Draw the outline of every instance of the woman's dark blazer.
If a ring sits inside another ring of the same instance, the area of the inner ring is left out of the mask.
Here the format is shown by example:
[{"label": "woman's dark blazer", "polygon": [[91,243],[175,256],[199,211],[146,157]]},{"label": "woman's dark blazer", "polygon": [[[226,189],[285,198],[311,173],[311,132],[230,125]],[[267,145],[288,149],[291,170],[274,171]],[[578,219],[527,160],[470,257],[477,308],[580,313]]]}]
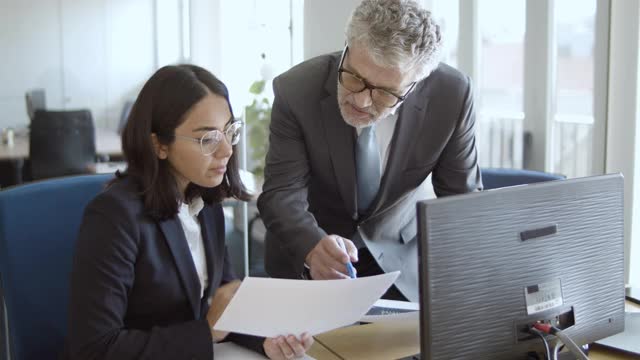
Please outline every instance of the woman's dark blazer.
[{"label": "woman's dark blazer", "polygon": [[[206,318],[208,307],[206,299],[210,298],[218,287],[234,279],[225,245],[224,217],[220,204],[205,205],[198,217],[201,226],[208,271],[208,286],[201,301],[198,276],[178,217],[163,221],[155,221],[145,214],[139,188],[129,176],[118,180],[88,204],[84,214],[75,251],[71,280],[68,338],[63,359],[157,359],[213,359],[212,338]],[[231,334],[227,339],[261,352],[263,338]]]}]

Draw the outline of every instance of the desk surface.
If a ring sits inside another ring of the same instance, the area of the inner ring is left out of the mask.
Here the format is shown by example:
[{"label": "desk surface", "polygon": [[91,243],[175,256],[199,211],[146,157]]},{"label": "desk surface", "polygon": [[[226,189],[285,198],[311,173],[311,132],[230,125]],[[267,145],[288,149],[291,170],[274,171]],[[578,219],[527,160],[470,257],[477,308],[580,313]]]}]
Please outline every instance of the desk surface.
[{"label": "desk surface", "polygon": [[[100,128],[96,128],[96,153],[100,155],[122,155],[121,140],[120,135],[115,130]],[[0,160],[14,160],[25,159],[29,157],[29,140],[28,135],[16,135],[14,141],[14,145],[10,147],[3,143],[0,143]]]},{"label": "desk surface", "polygon": [[[596,344],[593,344],[591,348],[589,356],[591,360],[617,360],[638,359],[638,355],[631,355],[617,350],[613,350]],[[640,312],[640,305],[634,304],[627,301],[625,305],[625,310],[628,312]]]},{"label": "desk surface", "polygon": [[[379,359],[395,359],[410,356],[419,352],[419,320],[415,319],[408,321],[399,321],[392,323],[379,323],[346,327],[315,336],[318,347],[315,343],[313,350],[318,349],[318,351],[311,351],[310,355],[319,360],[352,359],[368,359],[372,360]],[[598,346],[592,346],[589,356],[591,360],[616,360],[639,359],[635,356]],[[627,302],[626,311],[640,311],[640,306]]]}]

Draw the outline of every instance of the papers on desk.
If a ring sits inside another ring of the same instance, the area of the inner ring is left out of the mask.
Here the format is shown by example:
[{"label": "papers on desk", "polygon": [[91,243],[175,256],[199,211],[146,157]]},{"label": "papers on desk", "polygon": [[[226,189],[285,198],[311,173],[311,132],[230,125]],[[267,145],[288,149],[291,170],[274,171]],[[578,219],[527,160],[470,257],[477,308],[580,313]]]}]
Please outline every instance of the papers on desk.
[{"label": "papers on desk", "polygon": [[[253,351],[240,346],[232,342],[226,342],[214,344],[214,359],[219,360],[262,360],[267,358]],[[300,359],[307,360],[315,360],[314,358],[307,355]]]},{"label": "papers on desk", "polygon": [[374,304],[364,316],[359,321],[369,323],[401,320],[414,318],[418,319],[420,313],[419,310],[419,303],[413,302],[380,299],[374,303]]},{"label": "papers on desk", "polygon": [[298,336],[305,332],[314,335],[357,322],[393,283],[401,272],[397,271],[391,273],[354,279],[336,280],[296,280],[246,277],[244,281],[216,324],[213,329],[259,336],[270,337],[292,334]]}]

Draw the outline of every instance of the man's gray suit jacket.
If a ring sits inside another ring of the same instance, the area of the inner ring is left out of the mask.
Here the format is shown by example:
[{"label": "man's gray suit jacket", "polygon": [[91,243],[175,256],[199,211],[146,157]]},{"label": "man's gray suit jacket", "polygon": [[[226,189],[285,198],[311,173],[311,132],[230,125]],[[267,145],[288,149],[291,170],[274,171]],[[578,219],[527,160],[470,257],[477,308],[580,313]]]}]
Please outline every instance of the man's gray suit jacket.
[{"label": "man's gray suit jacket", "polygon": [[410,301],[418,301],[418,277],[416,202],[428,197],[425,179],[431,174],[434,191],[438,197],[481,190],[482,186],[475,142],[475,119],[470,79],[449,66],[441,64],[424,80],[419,82],[401,106],[391,143],[389,156],[377,196],[366,215],[357,216],[355,151],[356,130],[344,121],[339,110],[337,99],[339,52],[311,59],[294,67],[276,78],[273,83],[275,98],[272,111],[268,154],[266,158],[265,183],[257,204],[267,229],[265,266],[268,273],[273,277],[301,278],[306,256],[325,234],[335,234],[351,239],[357,231],[384,272],[399,270],[403,272],[395,284]]}]

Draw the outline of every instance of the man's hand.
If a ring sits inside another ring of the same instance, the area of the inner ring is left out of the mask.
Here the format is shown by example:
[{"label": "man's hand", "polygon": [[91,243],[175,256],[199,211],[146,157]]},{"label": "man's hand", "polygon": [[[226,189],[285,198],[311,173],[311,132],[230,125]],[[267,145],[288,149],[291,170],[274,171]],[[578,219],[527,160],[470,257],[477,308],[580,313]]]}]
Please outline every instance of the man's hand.
[{"label": "man's hand", "polygon": [[212,335],[213,341],[217,342],[223,340],[228,334],[228,332],[218,331],[214,331],[213,327],[216,323],[235,294],[241,283],[239,280],[235,280],[219,287],[212,298],[210,307],[206,316]]},{"label": "man's hand", "polygon": [[[317,245],[310,251],[305,260],[307,266],[309,266],[312,279],[318,280],[325,279],[344,279],[349,278],[346,265],[349,261],[354,262],[358,261],[357,249],[351,240],[346,239],[336,235],[327,235],[321,239]],[[338,242],[344,242],[347,253],[344,252]]]},{"label": "man's hand", "polygon": [[276,338],[268,338],[264,341],[263,346],[265,352],[269,359],[278,360],[282,360],[298,358],[302,358],[313,343],[313,337],[305,333],[299,339],[292,335],[286,336],[280,336]]}]

